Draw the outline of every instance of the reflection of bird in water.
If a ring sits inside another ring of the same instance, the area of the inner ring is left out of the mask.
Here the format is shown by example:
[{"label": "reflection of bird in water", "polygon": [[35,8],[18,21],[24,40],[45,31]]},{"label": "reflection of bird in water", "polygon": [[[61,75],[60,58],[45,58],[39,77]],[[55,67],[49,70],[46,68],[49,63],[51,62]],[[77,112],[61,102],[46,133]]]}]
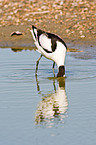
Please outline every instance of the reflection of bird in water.
[{"label": "reflection of bird in water", "polygon": [[37,76],[38,65],[40,60],[42,56],[44,56],[48,59],[52,60],[54,62],[53,65],[53,72],[54,74],[54,69],[55,63],[57,64],[58,68],[58,72],[57,77],[64,77],[65,75],[65,69],[64,65],[65,61],[66,51],[67,47],[64,41],[58,36],[54,34],[46,32],[36,28],[36,27],[32,25],[32,29],[30,30],[32,34],[33,38],[35,42],[33,43],[36,45],[37,49],[38,52],[42,54],[41,55],[39,59],[37,61],[36,70],[36,74]]},{"label": "reflection of bird in water", "polygon": [[53,118],[57,118],[61,116],[64,117],[64,113],[67,111],[68,107],[68,103],[66,94],[65,89],[65,79],[58,79],[59,85],[57,90],[55,90],[55,92],[51,94],[48,94],[42,98],[42,102],[41,100],[38,106],[38,108],[36,112],[35,119],[36,124],[37,124],[43,121],[47,121]]}]

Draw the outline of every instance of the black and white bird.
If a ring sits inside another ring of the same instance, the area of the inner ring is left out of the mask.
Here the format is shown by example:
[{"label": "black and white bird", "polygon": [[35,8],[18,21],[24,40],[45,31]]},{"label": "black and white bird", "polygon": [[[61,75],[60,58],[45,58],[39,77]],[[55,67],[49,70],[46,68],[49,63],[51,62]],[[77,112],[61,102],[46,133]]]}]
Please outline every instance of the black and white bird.
[{"label": "black and white bird", "polygon": [[64,67],[65,62],[65,58],[66,54],[67,46],[63,40],[58,36],[52,33],[49,33],[44,31],[40,29],[38,29],[33,25],[32,24],[32,29],[30,31],[32,34],[34,41],[35,46],[37,47],[37,50],[40,54],[41,52],[41,55],[39,59],[37,60],[36,69],[36,73],[37,75],[38,65],[40,60],[42,56],[47,57],[45,58],[49,59],[53,61],[53,72],[54,74],[54,69],[55,63],[57,64],[58,68],[58,72],[57,77],[65,77],[65,65]]}]

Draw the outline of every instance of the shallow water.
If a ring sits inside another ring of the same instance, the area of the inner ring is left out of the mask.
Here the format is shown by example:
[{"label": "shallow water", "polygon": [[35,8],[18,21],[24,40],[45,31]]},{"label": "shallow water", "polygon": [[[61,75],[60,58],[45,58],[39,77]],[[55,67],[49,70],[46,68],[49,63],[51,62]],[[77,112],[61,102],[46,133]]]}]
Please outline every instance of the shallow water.
[{"label": "shallow water", "polygon": [[[26,145],[30,144],[39,145],[55,145],[61,144],[76,145],[86,145],[96,145],[96,61],[95,57],[86,60],[84,59],[78,59],[74,58],[72,53],[67,53],[66,62],[66,78],[62,80],[63,79],[54,79],[51,67],[52,67],[52,62],[44,58],[41,59],[38,72],[38,76],[35,78],[35,67],[36,61],[40,55],[35,51],[30,51],[14,52],[10,49],[0,49],[0,145]],[[57,73],[57,67],[54,72]]]}]

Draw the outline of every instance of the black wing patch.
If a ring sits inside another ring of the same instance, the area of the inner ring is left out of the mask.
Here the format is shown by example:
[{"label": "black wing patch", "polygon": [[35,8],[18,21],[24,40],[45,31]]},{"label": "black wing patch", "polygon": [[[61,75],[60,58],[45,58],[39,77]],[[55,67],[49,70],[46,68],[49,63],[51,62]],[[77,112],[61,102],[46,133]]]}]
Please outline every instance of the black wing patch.
[{"label": "black wing patch", "polygon": [[38,38],[38,42],[39,44],[44,50],[45,51],[48,53],[52,53],[52,51],[47,50],[47,49],[42,47],[42,45],[41,45],[39,40],[39,36],[44,33],[47,37],[48,37],[46,32],[45,32],[40,29],[39,28],[37,32],[39,32],[37,34]]},{"label": "black wing patch", "polygon": [[[37,29],[38,42],[39,44],[44,50],[45,51],[48,53],[51,53],[55,51],[57,47],[57,43],[56,42],[58,41],[62,43],[66,48],[67,50],[67,45],[66,44],[61,38],[56,35],[55,34],[46,32],[40,29]],[[47,49],[42,47],[42,45],[40,43],[39,38],[42,33],[43,35],[43,33],[49,38],[51,39],[51,47],[52,51],[50,51]]]},{"label": "black wing patch", "polygon": [[52,53],[52,51],[48,51],[47,49],[43,48],[45,52],[46,51],[48,53]]},{"label": "black wing patch", "polygon": [[52,45],[52,50],[55,51],[57,43],[56,45],[56,41],[58,41],[62,43],[66,48],[67,50],[67,46],[65,42],[58,36],[52,33],[46,33],[48,34],[48,38],[51,38],[53,46]]},{"label": "black wing patch", "polygon": [[54,52],[56,48],[57,45],[56,40],[57,39],[53,38],[51,40],[52,47],[51,45],[52,49],[53,53]]}]

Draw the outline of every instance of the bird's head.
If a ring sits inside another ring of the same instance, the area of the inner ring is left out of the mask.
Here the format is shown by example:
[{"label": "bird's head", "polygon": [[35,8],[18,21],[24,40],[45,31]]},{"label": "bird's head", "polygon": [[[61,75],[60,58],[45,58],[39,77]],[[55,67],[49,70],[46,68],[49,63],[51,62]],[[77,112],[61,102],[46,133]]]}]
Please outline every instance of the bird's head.
[{"label": "bird's head", "polygon": [[58,71],[57,77],[65,77],[65,67],[63,66],[59,66]]}]

